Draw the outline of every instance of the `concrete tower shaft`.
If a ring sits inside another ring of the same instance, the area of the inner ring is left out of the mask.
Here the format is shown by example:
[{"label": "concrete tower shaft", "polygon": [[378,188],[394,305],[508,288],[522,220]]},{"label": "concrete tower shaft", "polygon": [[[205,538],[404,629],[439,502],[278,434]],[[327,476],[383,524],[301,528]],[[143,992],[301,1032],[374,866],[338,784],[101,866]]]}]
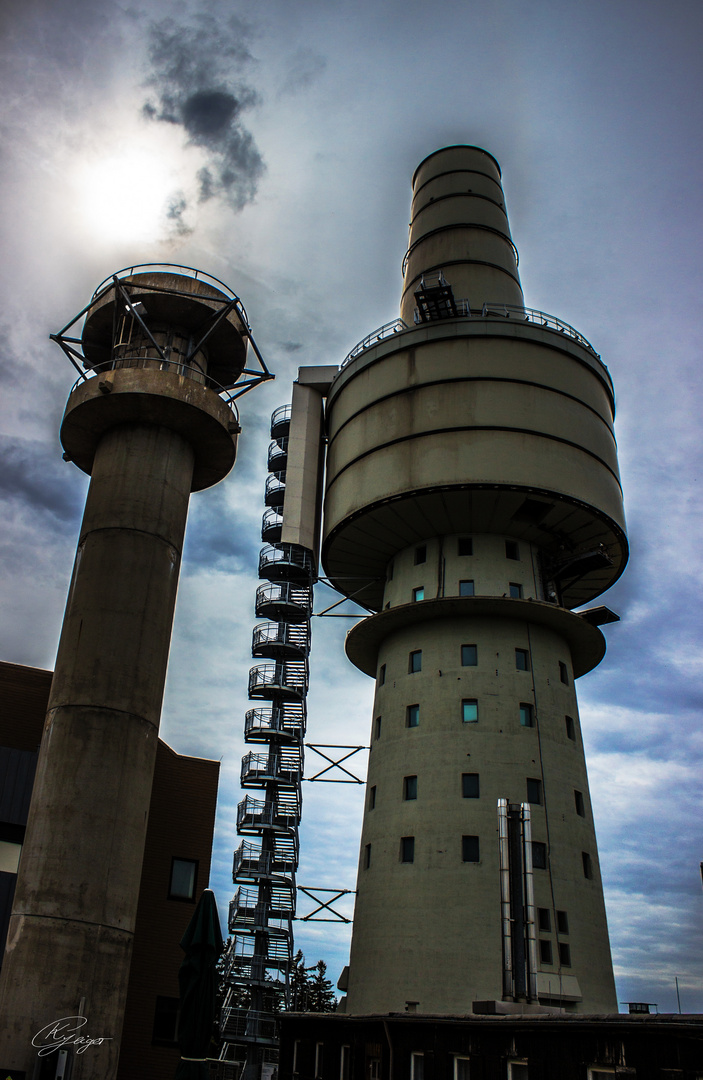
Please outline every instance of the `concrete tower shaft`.
[{"label": "concrete tower shaft", "polygon": [[101,291],[87,312],[83,334],[85,364],[97,374],[79,380],[69,397],[60,434],[67,455],[91,476],[55,668],[0,985],[0,1061],[31,1075],[37,1055],[31,1037],[52,1021],[80,1014],[88,1019],[83,1034],[108,1039],[95,1053],[75,1055],[73,1080],[114,1077],[116,1071],[169,646],[190,492],[220,480],[233,465],[239,428],[233,406],[219,398],[210,370],[232,384],[242,369],[247,346],[238,319],[201,345],[200,339],[229,299],[213,286],[184,275],[154,273],[124,278]]},{"label": "concrete tower shaft", "polygon": [[412,222],[401,311],[407,327],[354,354],[332,382],[327,399],[328,449],[322,549],[323,568],[338,587],[377,612],[357,624],[347,637],[347,655],[377,681],[348,988],[349,1012],[394,1012],[415,1001],[421,1011],[467,1013],[477,1001],[559,1006],[582,1012],[615,1010],[616,1004],[593,821],[573,681],[597,665],[606,650],[597,615],[584,619],[569,610],[594,598],[617,579],[628,558],[613,425],[613,387],[606,368],[585,338],[559,319],[524,307],[496,161],[474,147],[449,147],[428,157],[415,172]]}]

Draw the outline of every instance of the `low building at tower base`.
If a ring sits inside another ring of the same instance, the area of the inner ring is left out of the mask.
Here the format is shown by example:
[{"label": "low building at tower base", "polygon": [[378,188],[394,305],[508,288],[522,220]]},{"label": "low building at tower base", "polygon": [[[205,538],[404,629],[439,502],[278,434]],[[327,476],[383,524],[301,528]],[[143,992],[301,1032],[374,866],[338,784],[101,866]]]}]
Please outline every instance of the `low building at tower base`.
[{"label": "low building at tower base", "polygon": [[332,1014],[282,1014],[279,1080],[608,1080],[625,1077],[637,1080],[697,1080],[703,1075],[703,1015],[567,1015],[546,1011],[540,1014],[447,1016],[415,1014],[409,1001],[407,1014],[344,1016]]}]

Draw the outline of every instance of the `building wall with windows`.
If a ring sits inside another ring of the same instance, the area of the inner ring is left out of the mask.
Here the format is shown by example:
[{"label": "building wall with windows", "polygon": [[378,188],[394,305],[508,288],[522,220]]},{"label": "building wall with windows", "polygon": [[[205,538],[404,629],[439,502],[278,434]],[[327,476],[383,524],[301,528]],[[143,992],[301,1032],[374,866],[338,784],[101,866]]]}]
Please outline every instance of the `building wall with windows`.
[{"label": "building wall with windows", "polygon": [[[150,806],[124,1026],[120,1050],[118,1080],[172,1080],[180,1055],[175,1042],[175,1026],[178,1002],[178,972],[183,955],[179,942],[203,890],[208,885],[219,773],[219,762],[179,755],[159,739]],[[2,787],[0,798],[0,845],[9,866],[10,845],[20,846],[31,794],[32,768],[41,739],[52,676],[52,672],[0,662],[0,763]],[[0,947],[4,949],[16,873],[0,869]]]},{"label": "building wall with windows", "polygon": [[284,1014],[281,1021],[281,1045],[279,1080],[568,1080],[702,1080],[703,1060],[700,1047],[703,1036],[703,1017],[696,1015],[595,1016],[585,1017],[547,1016],[419,1017],[412,1014],[350,1017]]}]

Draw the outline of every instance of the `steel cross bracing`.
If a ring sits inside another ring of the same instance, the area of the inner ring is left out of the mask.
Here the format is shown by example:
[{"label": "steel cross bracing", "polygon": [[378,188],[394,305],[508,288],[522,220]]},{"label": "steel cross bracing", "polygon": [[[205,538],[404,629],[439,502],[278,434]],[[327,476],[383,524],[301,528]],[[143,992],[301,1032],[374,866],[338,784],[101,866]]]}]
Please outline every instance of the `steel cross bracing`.
[{"label": "steel cross bracing", "polygon": [[288,1004],[290,975],[294,955],[292,924],[295,913],[301,803],[312,604],[315,569],[313,553],[301,546],[281,543],[291,406],[275,410],[271,422],[272,443],[268,454],[270,472],[266,482],[262,538],[266,543],[259,558],[259,576],[264,580],[256,595],[256,617],[266,620],[254,626],[251,655],[259,661],[249,674],[249,696],[257,705],[245,714],[245,741],[255,747],[242,759],[241,784],[246,793],[237,810],[237,832],[244,838],[234,855],[233,880],[238,887],[229,907],[229,930],[232,934],[222,966],[226,990],[220,1018],[221,1049],[219,1075],[251,1080],[260,1077],[262,1064],[276,1060],[278,1041],[276,1014]]}]

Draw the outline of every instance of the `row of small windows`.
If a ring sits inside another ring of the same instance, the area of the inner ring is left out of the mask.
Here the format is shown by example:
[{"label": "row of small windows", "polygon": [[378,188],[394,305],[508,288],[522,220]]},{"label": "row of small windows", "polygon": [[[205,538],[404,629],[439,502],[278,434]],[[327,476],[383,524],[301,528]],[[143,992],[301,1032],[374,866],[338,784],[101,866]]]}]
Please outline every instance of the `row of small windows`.
[{"label": "row of small windows", "polygon": [[[480,798],[480,793],[479,773],[463,773],[461,777],[461,789],[463,798]],[[535,805],[542,805],[543,800],[542,783],[540,779],[527,777],[526,782],[526,802]],[[418,799],[418,776],[413,774],[403,777],[403,801],[414,801]],[[580,816],[585,818],[585,804],[582,792],[574,790],[575,811]],[[377,786],[372,786],[369,790],[369,809],[375,809]]]},{"label": "row of small windows", "polygon": [[[523,1058],[506,1061],[507,1069],[507,1080],[528,1080],[528,1071],[527,1060]],[[455,1054],[453,1065],[453,1080],[470,1080],[471,1074],[471,1058]],[[412,1052],[411,1057],[410,1080],[425,1080],[424,1057],[424,1052]],[[600,1080],[599,1076],[589,1074],[589,1080]],[[483,1076],[483,1070],[479,1059],[479,1073]]]},{"label": "row of small windows", "polygon": [[[457,544],[457,553],[460,557],[473,556],[473,539],[469,537],[459,537]],[[518,542],[513,540],[505,540],[505,554],[507,559],[518,561],[520,560],[520,548]],[[422,544],[415,548],[414,561],[415,565],[419,565],[427,561],[427,545]]]},{"label": "row of small windows", "polygon": [[[457,544],[457,554],[461,557],[473,556],[473,539],[469,537],[459,537]],[[514,561],[520,561],[521,557],[519,543],[513,540],[505,540],[505,554],[506,558]],[[427,560],[427,545],[423,544],[416,547],[414,553],[414,565],[423,565]],[[391,580],[393,576],[393,561],[388,565],[387,579]]]},{"label": "row of small windows", "polygon": [[[461,839],[461,853],[463,862],[480,862],[480,844],[478,835],[463,835]],[[532,841],[531,846],[532,861],[533,869],[541,869],[546,870],[548,863],[546,842]],[[415,851],[415,836],[406,836],[400,838],[399,858],[402,863],[414,863]],[[582,852],[582,862],[584,878],[592,881],[593,875],[592,861],[588,852]],[[363,857],[363,869],[370,869],[372,862],[372,846],[369,842],[364,848]],[[568,934],[568,929],[560,932]]]},{"label": "row of small windows", "polygon": [[[475,594],[475,584],[474,580],[459,580],[459,591],[458,595],[461,597],[473,597]],[[523,599],[523,588],[522,584],[513,582],[508,583],[509,594],[510,598]],[[418,586],[412,590],[412,597],[414,603],[425,600],[425,586]]]},{"label": "row of small windows", "polygon": [[[505,1061],[506,1070],[500,1074],[510,1080],[529,1080],[528,1057],[511,1057]],[[367,1043],[365,1048],[366,1071],[371,1080],[376,1080],[381,1074],[381,1063],[380,1048]],[[452,1080],[471,1080],[471,1057],[465,1055],[453,1054]],[[411,1051],[410,1056],[410,1067],[408,1080],[426,1080],[425,1059],[425,1051]],[[343,1044],[339,1049],[339,1080],[349,1080],[351,1073],[352,1046]],[[592,1065],[587,1068],[587,1080],[614,1080],[618,1070],[611,1066]],[[323,1073],[324,1043],[318,1041],[315,1045],[314,1064],[314,1080],[321,1080]],[[302,1075],[300,1058],[301,1040],[295,1040],[293,1050],[293,1075]],[[484,1076],[483,1063],[479,1054],[478,1063],[478,1074]],[[432,1067],[434,1055],[430,1053],[429,1060]],[[538,1071],[541,1076],[542,1070],[538,1067]]]},{"label": "row of small windows", "polygon": [[[463,723],[474,723],[479,721],[479,710],[478,699],[461,699],[461,718]],[[534,706],[529,703],[519,703],[519,720],[520,726],[531,728],[535,726]],[[406,706],[406,728],[414,728],[420,725],[420,707],[417,703]],[[575,742],[575,726],[573,718],[566,714],[564,719],[567,738]],[[374,740],[380,739],[382,725],[382,716],[377,716],[374,721]]]},{"label": "row of small windows", "polygon": [[[479,837],[475,835],[463,835],[461,839],[461,851],[462,861],[475,863],[480,861],[480,850]],[[399,859],[401,863],[413,863],[415,856],[415,836],[405,836],[400,838]],[[366,844],[364,849],[363,860],[364,869],[369,869],[371,865],[372,853],[372,844]]]},{"label": "row of small windows", "polygon": [[[540,963],[548,965],[553,964],[553,955],[552,942],[547,939],[539,939]],[[557,942],[559,961],[560,967],[570,967],[571,963],[570,944],[563,942]]]},{"label": "row of small windows", "polygon": [[[478,666],[478,648],[476,644],[461,645],[461,666]],[[531,671],[531,663],[529,649],[515,648],[515,666],[518,671]],[[409,653],[408,670],[409,674],[422,672],[422,650],[414,650]],[[559,670],[560,680],[563,684],[568,685],[569,677],[567,665],[559,660]],[[379,669],[378,680],[379,687],[385,684],[387,669],[386,664],[382,664]]]}]

